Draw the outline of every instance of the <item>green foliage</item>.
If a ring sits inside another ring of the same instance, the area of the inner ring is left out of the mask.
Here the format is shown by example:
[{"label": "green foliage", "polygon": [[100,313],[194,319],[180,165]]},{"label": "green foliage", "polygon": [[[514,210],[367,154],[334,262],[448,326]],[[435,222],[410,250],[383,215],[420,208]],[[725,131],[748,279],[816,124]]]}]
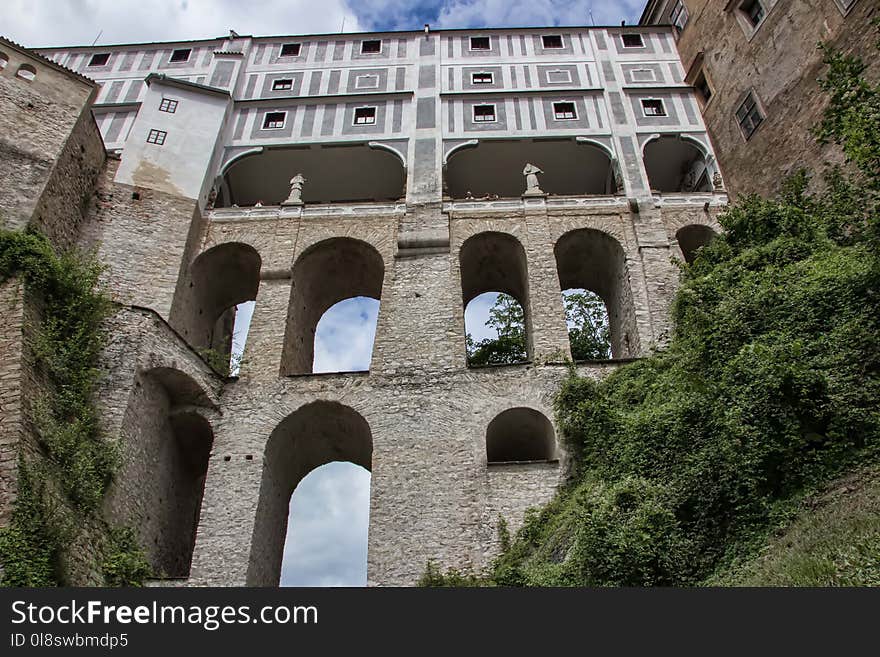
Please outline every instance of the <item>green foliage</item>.
[{"label": "green foliage", "polygon": [[472,587],[485,586],[487,582],[479,576],[471,572],[454,569],[450,569],[444,573],[433,561],[428,561],[426,565],[425,571],[419,580],[417,585],[421,587]]},{"label": "green foliage", "polygon": [[145,579],[151,576],[152,570],[143,551],[138,544],[133,529],[127,527],[110,530],[110,546],[105,552],[103,567],[105,581],[108,586],[124,586],[129,587],[142,586]]},{"label": "green foliage", "polygon": [[605,304],[599,296],[592,292],[586,290],[582,292],[570,292],[564,295],[564,302],[567,322],[569,327],[569,339],[572,357],[575,361],[584,360],[601,360],[611,358],[609,321]]},{"label": "green foliage", "polygon": [[199,356],[216,372],[222,376],[227,377],[238,373],[242,363],[242,354],[234,353],[230,354],[222,351],[211,348],[198,349]]},{"label": "green foliage", "polygon": [[[878,90],[860,79],[861,64],[826,52],[831,71],[823,84],[832,97],[820,135],[839,144],[859,170],[855,177],[831,170],[823,194],[810,194],[805,173],[790,180],[777,201],[747,196],[719,219],[726,232],[701,250],[692,265],[683,265],[683,281],[673,306],[674,336],[667,350],[620,369],[599,383],[571,374],[555,401],[560,428],[573,462],[573,479],[546,509],[528,514],[524,527],[487,576],[494,583],[508,585],[688,585],[706,581],[715,572],[752,554],[770,530],[788,522],[801,499],[855,464],[877,459],[880,452],[880,257],[877,247],[880,134],[876,117]],[[876,546],[876,533],[848,539],[854,550],[828,553],[823,563],[811,562],[799,571],[820,578],[840,559],[856,560],[869,581],[878,559],[864,556]]]},{"label": "green foliage", "polygon": [[0,531],[0,559],[4,574],[3,584],[15,586],[43,586],[63,582],[59,561],[73,528],[80,528],[84,519],[94,521],[117,464],[117,451],[100,434],[97,414],[92,400],[99,373],[96,366],[104,341],[101,325],[111,310],[111,302],[95,288],[101,269],[95,260],[72,251],[57,255],[48,240],[38,233],[0,230],[0,281],[19,275],[38,300],[42,318],[35,338],[29,346],[34,354],[38,377],[47,384],[47,393],[32,400],[32,418],[45,458],[30,464],[22,460],[19,466],[18,492],[10,524]]},{"label": "green foliage", "polygon": [[466,338],[468,366],[508,364],[524,362],[528,360],[524,316],[522,306],[511,295],[500,293],[490,311],[486,325],[497,332],[498,338],[487,338],[476,343],[469,333]]},{"label": "green foliage", "polygon": [[54,586],[59,580],[58,564],[65,534],[62,524],[53,521],[56,511],[50,506],[38,474],[32,471],[21,459],[19,463],[18,493],[9,525],[0,531],[0,563],[3,567],[0,585],[7,587],[41,587]]}]

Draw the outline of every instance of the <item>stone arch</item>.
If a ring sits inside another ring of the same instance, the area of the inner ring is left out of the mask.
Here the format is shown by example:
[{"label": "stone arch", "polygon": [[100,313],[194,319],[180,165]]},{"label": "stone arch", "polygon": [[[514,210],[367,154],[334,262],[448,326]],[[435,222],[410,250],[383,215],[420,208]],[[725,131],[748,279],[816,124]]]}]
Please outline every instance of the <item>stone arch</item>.
[{"label": "stone arch", "polygon": [[697,250],[706,245],[717,236],[716,231],[710,226],[703,224],[689,224],[682,227],[676,232],[675,237],[681,251],[684,259],[688,264],[692,263],[696,255]]},{"label": "stone arch", "polygon": [[249,558],[247,586],[277,586],[279,582],[290,497],[301,480],[313,469],[334,461],[349,461],[368,470],[372,468],[373,439],[369,425],[362,415],[350,407],[334,401],[319,400],[306,404],[283,419],[270,434],[264,453],[262,476]]},{"label": "stone arch", "polygon": [[112,514],[133,525],[154,572],[160,577],[181,578],[189,575],[214,433],[210,419],[212,403],[206,390],[188,374],[170,367],[155,367],[137,373],[123,422],[121,469],[107,500]]},{"label": "stone arch", "polygon": [[525,321],[527,354],[530,360],[533,354],[532,343],[532,324],[529,299],[527,257],[521,242],[511,234],[492,231],[476,233],[463,242],[459,250],[459,261],[462,292],[463,310],[475,297],[487,292],[501,292],[512,296],[522,307]]},{"label": "stone arch", "polygon": [[639,351],[635,311],[624,249],[616,238],[602,231],[590,228],[571,230],[557,240],[554,249],[560,286],[563,291],[575,288],[582,288],[593,292],[603,299],[607,309],[611,339],[611,349],[613,358],[626,358],[635,356]]},{"label": "stone arch", "polygon": [[712,192],[713,188],[712,183],[713,171],[709,165],[706,148],[702,143],[685,135],[658,135],[650,136],[643,146],[643,158],[651,190],[660,193]]},{"label": "stone arch", "polygon": [[16,76],[30,82],[34,80],[37,74],[36,68],[30,64],[24,63],[19,66],[16,72]]},{"label": "stone arch", "polygon": [[383,258],[376,248],[365,241],[348,237],[333,237],[310,246],[297,260],[293,267],[292,283],[285,336],[281,370],[283,375],[300,374],[309,374],[313,372],[315,334],[318,322],[329,308],[342,300],[362,296],[380,300],[385,270]]},{"label": "stone arch", "polygon": [[230,355],[236,306],[244,302],[255,300],[258,292],[262,260],[258,252],[250,245],[239,242],[226,242],[213,247],[199,255],[190,266],[187,288],[184,292],[188,303],[182,303],[174,310],[184,335],[196,349],[210,349],[216,353]]},{"label": "stone arch", "polygon": [[494,417],[487,427],[486,436],[486,458],[488,464],[544,461],[555,460],[557,456],[555,431],[549,419],[542,412],[526,407],[515,407],[504,411]]}]

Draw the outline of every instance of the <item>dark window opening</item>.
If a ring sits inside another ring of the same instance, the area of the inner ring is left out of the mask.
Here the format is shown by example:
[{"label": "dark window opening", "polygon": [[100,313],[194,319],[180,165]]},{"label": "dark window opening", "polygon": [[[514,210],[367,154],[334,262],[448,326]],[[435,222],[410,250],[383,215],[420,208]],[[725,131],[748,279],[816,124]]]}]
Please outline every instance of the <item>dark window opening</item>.
[{"label": "dark window opening", "polygon": [[492,122],[496,120],[495,109],[495,105],[475,105],[473,108],[473,118],[474,122]]},{"label": "dark window opening", "polygon": [[295,57],[300,55],[301,47],[301,43],[287,43],[282,45],[280,55],[282,57]]},{"label": "dark window opening", "polygon": [[292,79],[278,79],[273,82],[272,90],[291,90],[293,81]]},{"label": "dark window opening", "polygon": [[757,27],[758,25],[763,19],[765,15],[765,9],[759,0],[748,0],[740,5],[740,9],[746,16],[753,27]]},{"label": "dark window opening", "polygon": [[109,61],[110,53],[100,53],[98,54],[93,54],[89,62],[88,67],[96,67],[105,66]]},{"label": "dark window opening", "polygon": [[492,84],[494,81],[494,77],[492,73],[482,72],[477,73],[472,73],[472,84]]},{"label": "dark window opening", "polygon": [[162,99],[160,103],[159,110],[163,112],[171,113],[175,113],[178,105],[178,101],[169,99]]},{"label": "dark window opening", "polygon": [[490,37],[470,37],[470,50],[483,50],[487,51],[491,49]]},{"label": "dark window opening", "polygon": [[169,61],[173,63],[186,62],[189,60],[191,53],[191,49],[178,49],[173,51]]},{"label": "dark window opening", "polygon": [[736,117],[739,125],[745,138],[749,139],[764,119],[753,94],[749,93],[747,97],[736,111]]},{"label": "dark window opening", "polygon": [[561,35],[543,35],[542,38],[542,44],[544,49],[559,49],[563,48],[563,40]]},{"label": "dark window opening", "polygon": [[641,101],[643,108],[644,116],[657,116],[659,117],[666,116],[665,108],[662,100],[656,99],[644,99]]},{"label": "dark window opening", "polygon": [[639,48],[644,47],[643,39],[641,34],[633,33],[629,34],[624,34],[621,36],[622,40],[622,43],[625,48]]},{"label": "dark window opening", "polygon": [[286,118],[286,112],[267,112],[264,118],[263,129],[278,129],[283,128]]},{"label": "dark window opening", "polygon": [[557,102],[553,103],[554,117],[557,120],[570,120],[577,119],[577,115],[574,102],[564,101],[566,102]]},{"label": "dark window opening", "polygon": [[712,96],[712,91],[704,72],[701,70],[694,82],[694,87],[699,97],[704,105],[708,103]]},{"label": "dark window opening", "polygon": [[377,54],[381,52],[381,40],[366,40],[361,42],[361,54]]},{"label": "dark window opening", "polygon": [[376,107],[363,107],[361,108],[356,108],[354,115],[354,125],[364,125],[375,124],[376,120]]}]

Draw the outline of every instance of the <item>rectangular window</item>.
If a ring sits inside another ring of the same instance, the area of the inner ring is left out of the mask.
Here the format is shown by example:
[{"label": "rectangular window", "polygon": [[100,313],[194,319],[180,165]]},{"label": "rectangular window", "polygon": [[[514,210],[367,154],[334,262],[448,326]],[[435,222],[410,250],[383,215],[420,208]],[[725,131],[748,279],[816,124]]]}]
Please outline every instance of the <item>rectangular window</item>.
[{"label": "rectangular window", "polygon": [[571,70],[563,70],[549,70],[547,73],[547,82],[551,84],[567,84],[572,82]]},{"label": "rectangular window", "polygon": [[282,79],[277,79],[273,81],[272,89],[273,91],[284,90],[291,90],[292,88],[293,80],[288,78]]},{"label": "rectangular window", "polygon": [[147,143],[159,145],[164,145],[167,134],[166,131],[151,129],[149,132],[147,139]]},{"label": "rectangular window", "polygon": [[366,40],[361,42],[361,54],[377,54],[381,52],[381,40]]},{"label": "rectangular window", "polygon": [[756,27],[760,24],[764,17],[766,12],[760,0],[746,0],[740,4],[739,9],[745,16],[748,20],[752,27]]},{"label": "rectangular window", "polygon": [[749,93],[736,112],[737,121],[744,136],[747,140],[751,137],[759,125],[763,122],[764,118],[753,93]]},{"label": "rectangular window", "polygon": [[379,75],[374,75],[358,75],[355,79],[355,88],[360,89],[377,89],[379,86]]},{"label": "rectangular window", "polygon": [[670,18],[671,23],[674,25],[679,34],[684,28],[689,18],[689,16],[687,8],[682,0],[676,0]]},{"label": "rectangular window", "polygon": [[470,50],[475,51],[487,51],[491,50],[491,46],[490,37],[487,36],[483,37],[470,37]]},{"label": "rectangular window", "polygon": [[355,109],[353,121],[354,125],[371,125],[376,123],[376,107],[361,107]]},{"label": "rectangular window", "polygon": [[473,105],[473,122],[494,122],[496,119],[496,109],[494,104],[487,104],[483,105]]},{"label": "rectangular window", "polygon": [[704,71],[701,70],[698,74],[694,82],[694,87],[703,105],[707,104],[711,98],[713,94]]},{"label": "rectangular window", "polygon": [[178,105],[178,101],[170,99],[164,98],[160,101],[159,111],[170,113],[175,113]]},{"label": "rectangular window", "polygon": [[96,67],[105,66],[109,61],[110,53],[98,53],[92,55],[88,65],[90,67]]},{"label": "rectangular window", "polygon": [[621,34],[622,44],[624,48],[643,48],[644,46],[642,35],[637,33],[632,33],[628,34]]},{"label": "rectangular window", "polygon": [[576,111],[575,103],[570,101],[562,101],[558,102],[554,102],[553,105],[554,118],[557,120],[574,120],[578,118]]},{"label": "rectangular window", "polygon": [[542,44],[544,49],[563,49],[563,40],[561,35],[543,35],[542,38]]},{"label": "rectangular window", "polygon": [[494,77],[493,73],[489,72],[476,72],[472,74],[472,84],[494,84]]},{"label": "rectangular window", "polygon": [[284,43],[281,48],[280,57],[296,57],[300,55],[301,49],[301,43]]},{"label": "rectangular window", "polygon": [[631,79],[633,83],[650,82],[656,82],[656,77],[654,69],[633,69],[630,74]]},{"label": "rectangular window", "polygon": [[659,117],[666,116],[665,108],[662,100],[658,99],[642,99],[641,102],[643,109],[644,116],[649,117]]},{"label": "rectangular window", "polygon": [[191,49],[177,49],[173,51],[169,60],[172,63],[188,62],[191,54]]},{"label": "rectangular window", "polygon": [[268,112],[265,114],[262,128],[266,130],[278,129],[282,129],[285,124],[287,112]]}]

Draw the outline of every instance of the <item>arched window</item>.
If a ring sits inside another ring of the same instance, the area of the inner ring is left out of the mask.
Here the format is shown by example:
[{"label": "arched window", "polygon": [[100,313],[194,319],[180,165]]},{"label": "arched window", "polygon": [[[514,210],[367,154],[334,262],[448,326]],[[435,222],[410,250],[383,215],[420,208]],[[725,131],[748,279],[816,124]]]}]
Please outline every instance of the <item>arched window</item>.
[{"label": "arched window", "polygon": [[716,235],[715,231],[711,227],[700,224],[692,224],[680,228],[676,233],[676,237],[683,256],[685,260],[688,264],[692,263],[697,253],[698,249],[708,244]]},{"label": "arched window", "polygon": [[489,424],[486,434],[486,446],[487,464],[519,462],[549,461],[556,458],[556,445],[555,434],[552,425],[545,415],[531,408],[519,407],[506,410],[495,417]]},{"label": "arched window", "polygon": [[188,287],[183,292],[182,302],[176,303],[172,315],[182,327],[183,335],[220,371],[235,369],[234,363],[230,364],[234,341],[240,354],[247,325],[253,308],[250,302],[256,299],[260,278],[261,258],[255,249],[247,244],[232,242],[218,245],[199,255],[190,267]]},{"label": "arched window", "polygon": [[[483,232],[470,237],[462,244],[459,254],[462,296],[466,317],[471,302],[487,301],[493,304],[498,294],[507,295],[515,303],[508,303],[511,314],[520,314],[515,323],[522,326],[517,338],[521,343],[521,352],[527,361],[531,356],[531,321],[529,307],[527,263],[525,251],[519,241],[511,235],[498,232]],[[517,359],[501,359],[479,364],[499,364],[513,361]],[[466,325],[466,334],[473,336],[479,327]],[[485,293],[492,293],[491,298]]]},{"label": "arched window", "polygon": [[35,78],[37,73],[36,68],[29,64],[21,64],[16,72],[16,76],[28,81],[33,81]]},{"label": "arched window", "polygon": [[0,70],[1,70],[5,69],[8,64],[8,57],[5,52],[0,51]]},{"label": "arched window", "polygon": [[567,233],[558,240],[554,249],[560,286],[563,291],[580,289],[592,292],[599,296],[606,306],[610,335],[611,350],[613,358],[627,358],[636,355],[639,349],[634,307],[624,251],[619,242],[608,234],[594,229],[579,229]]},{"label": "arched window", "polygon": [[[247,580],[248,586],[277,586],[280,579],[291,496],[306,476],[320,466],[337,461],[352,463],[371,471],[373,442],[369,425],[363,417],[350,407],[331,401],[317,401],[306,405],[289,415],[274,429],[267,442],[263,460],[263,470],[249,561]],[[294,525],[290,532],[297,532]]]},{"label": "arched window", "polygon": [[378,301],[381,297],[384,274],[384,263],[382,257],[374,247],[363,241],[351,238],[332,238],[318,243],[311,247],[298,258],[293,269],[293,277],[282,363],[282,373],[286,375],[313,373],[315,364],[315,346],[318,323],[328,310],[341,301],[362,297]]}]

